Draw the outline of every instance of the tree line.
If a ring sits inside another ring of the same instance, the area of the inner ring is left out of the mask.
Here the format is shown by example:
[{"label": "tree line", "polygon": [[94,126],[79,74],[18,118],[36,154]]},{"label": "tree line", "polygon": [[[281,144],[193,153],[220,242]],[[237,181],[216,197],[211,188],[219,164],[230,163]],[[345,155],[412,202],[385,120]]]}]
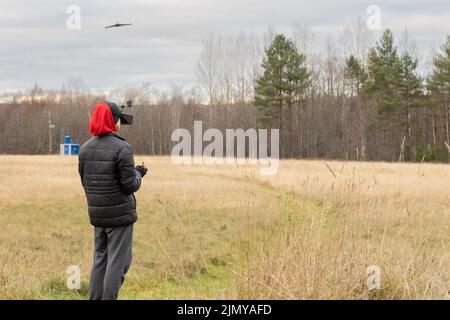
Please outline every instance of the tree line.
[{"label": "tree line", "polygon": [[[328,159],[400,161],[448,161],[448,150],[445,144],[450,144],[448,98],[450,90],[450,36],[434,56],[432,66],[428,72],[419,71],[417,55],[413,43],[406,35],[401,42],[396,42],[391,31],[386,29],[375,43],[371,40],[372,34],[361,21],[346,29],[339,45],[332,38],[328,38],[324,47],[317,51],[314,46],[314,35],[307,26],[294,26],[290,36],[276,32],[272,27],[261,39],[243,32],[235,37],[211,36],[204,40],[197,68],[198,86],[186,87],[174,87],[165,92],[147,83],[118,88],[107,95],[90,93],[81,80],[71,80],[58,91],[44,91],[37,84],[30,92],[12,94],[0,107],[0,153],[19,153],[42,154],[56,152],[64,135],[69,133],[82,143],[89,138],[87,127],[91,110],[96,101],[108,98],[120,102],[130,99],[134,100],[135,125],[123,130],[123,134],[133,145],[137,153],[156,155],[169,154],[175,143],[170,140],[172,131],[178,128],[192,129],[194,120],[203,120],[203,128],[280,128],[280,155],[286,158],[324,158]],[[49,129],[49,120],[55,127]]]}]

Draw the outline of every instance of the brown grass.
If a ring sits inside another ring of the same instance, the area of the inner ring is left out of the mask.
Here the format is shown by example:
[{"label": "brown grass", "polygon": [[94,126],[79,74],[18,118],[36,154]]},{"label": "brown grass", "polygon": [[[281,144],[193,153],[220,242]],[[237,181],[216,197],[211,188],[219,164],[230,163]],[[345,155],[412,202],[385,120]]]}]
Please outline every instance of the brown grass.
[{"label": "brown grass", "polygon": [[[447,188],[450,184],[450,169],[447,165],[301,161],[282,161],[279,174],[269,177],[260,176],[257,168],[250,166],[174,166],[168,157],[136,157],[136,162],[144,161],[151,169],[138,196],[140,218],[136,226],[133,264],[120,298],[193,298],[392,299],[447,298],[450,276],[449,262],[450,220],[449,210],[450,198]],[[77,159],[54,156],[0,156],[0,298],[85,298],[92,253],[92,230],[88,223],[84,196],[77,173]],[[73,264],[80,265],[83,275],[83,290],[74,293],[65,288],[66,267]],[[366,286],[366,267],[377,264],[381,269],[381,289],[369,291]]]}]

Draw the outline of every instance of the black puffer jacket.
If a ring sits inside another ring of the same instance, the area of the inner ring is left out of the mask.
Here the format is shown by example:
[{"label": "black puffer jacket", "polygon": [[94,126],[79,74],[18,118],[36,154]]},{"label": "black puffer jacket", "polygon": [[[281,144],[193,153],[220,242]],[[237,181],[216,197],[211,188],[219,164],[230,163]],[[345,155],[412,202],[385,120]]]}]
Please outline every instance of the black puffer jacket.
[{"label": "black puffer jacket", "polygon": [[84,190],[87,198],[89,216],[91,224],[97,227],[116,227],[128,225],[134,223],[137,219],[136,204],[136,200],[133,194],[140,188],[141,182],[141,174],[135,170],[134,163],[133,152],[131,146],[121,137],[115,133],[111,133],[100,136],[95,136],[82,145],[79,156],[79,172]]}]

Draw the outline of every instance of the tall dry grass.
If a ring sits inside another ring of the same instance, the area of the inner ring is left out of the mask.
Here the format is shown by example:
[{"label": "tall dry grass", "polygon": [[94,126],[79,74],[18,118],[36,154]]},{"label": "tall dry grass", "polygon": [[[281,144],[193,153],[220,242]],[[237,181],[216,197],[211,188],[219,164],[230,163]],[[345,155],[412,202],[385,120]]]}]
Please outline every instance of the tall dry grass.
[{"label": "tall dry grass", "polygon": [[[301,161],[282,161],[278,175],[268,177],[260,176],[258,168],[250,166],[174,166],[168,157],[136,157],[137,162],[145,161],[151,170],[138,195],[140,219],[136,227],[134,261],[120,298],[187,298],[364,299],[447,298],[450,277],[449,260],[449,195],[450,169],[447,165]],[[91,260],[92,232],[87,220],[85,199],[76,170],[77,158],[64,158],[56,156],[0,156],[0,298],[77,298],[64,288],[65,270],[69,264],[80,264],[83,272],[83,284],[87,283]],[[366,285],[367,277],[366,268],[372,265],[379,266],[381,271],[381,289],[369,291]]]},{"label": "tall dry grass", "polygon": [[[151,168],[137,195],[139,219],[134,232],[133,263],[120,296],[121,299],[143,298],[224,298],[231,297],[229,289],[234,276],[229,266],[237,262],[238,244],[249,239],[254,230],[263,230],[273,222],[274,215],[270,208],[277,200],[261,192],[258,185],[207,175],[207,170],[201,174],[190,174],[185,167],[174,166],[167,157],[155,158],[136,156],[136,163],[143,161]],[[85,298],[93,249],[92,228],[89,223],[85,198],[77,171],[77,159],[70,157],[48,156],[0,156],[0,279],[0,298],[64,299]],[[66,268],[71,265],[79,265],[82,273],[82,291],[72,292],[66,289]]]},{"label": "tall dry grass", "polygon": [[[450,167],[442,164],[416,164],[298,161],[283,161],[278,175],[265,179],[253,171],[241,169],[240,176],[249,177],[252,181],[269,184],[279,192],[284,192],[281,197],[280,220],[274,232],[267,235],[262,245],[256,244],[250,250],[258,252],[257,257],[250,260],[242,270],[238,292],[248,298],[329,298],[446,299],[450,288],[449,248],[450,234],[450,194],[448,190],[450,179]],[[369,291],[366,284],[368,278],[367,266],[378,265],[381,271],[381,289]]]}]

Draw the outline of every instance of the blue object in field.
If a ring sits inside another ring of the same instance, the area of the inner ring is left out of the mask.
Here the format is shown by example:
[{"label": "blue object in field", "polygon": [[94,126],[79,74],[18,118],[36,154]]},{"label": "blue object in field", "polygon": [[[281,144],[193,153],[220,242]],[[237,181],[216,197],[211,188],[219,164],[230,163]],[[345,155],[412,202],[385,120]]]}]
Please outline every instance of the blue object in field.
[{"label": "blue object in field", "polygon": [[80,147],[79,144],[74,141],[72,141],[72,139],[70,135],[66,135],[64,138],[64,143],[60,145],[60,155],[65,155],[63,156],[72,155],[78,155]]},{"label": "blue object in field", "polygon": [[71,154],[74,155],[78,155],[79,153],[79,145],[77,144],[72,144],[71,147]]}]

